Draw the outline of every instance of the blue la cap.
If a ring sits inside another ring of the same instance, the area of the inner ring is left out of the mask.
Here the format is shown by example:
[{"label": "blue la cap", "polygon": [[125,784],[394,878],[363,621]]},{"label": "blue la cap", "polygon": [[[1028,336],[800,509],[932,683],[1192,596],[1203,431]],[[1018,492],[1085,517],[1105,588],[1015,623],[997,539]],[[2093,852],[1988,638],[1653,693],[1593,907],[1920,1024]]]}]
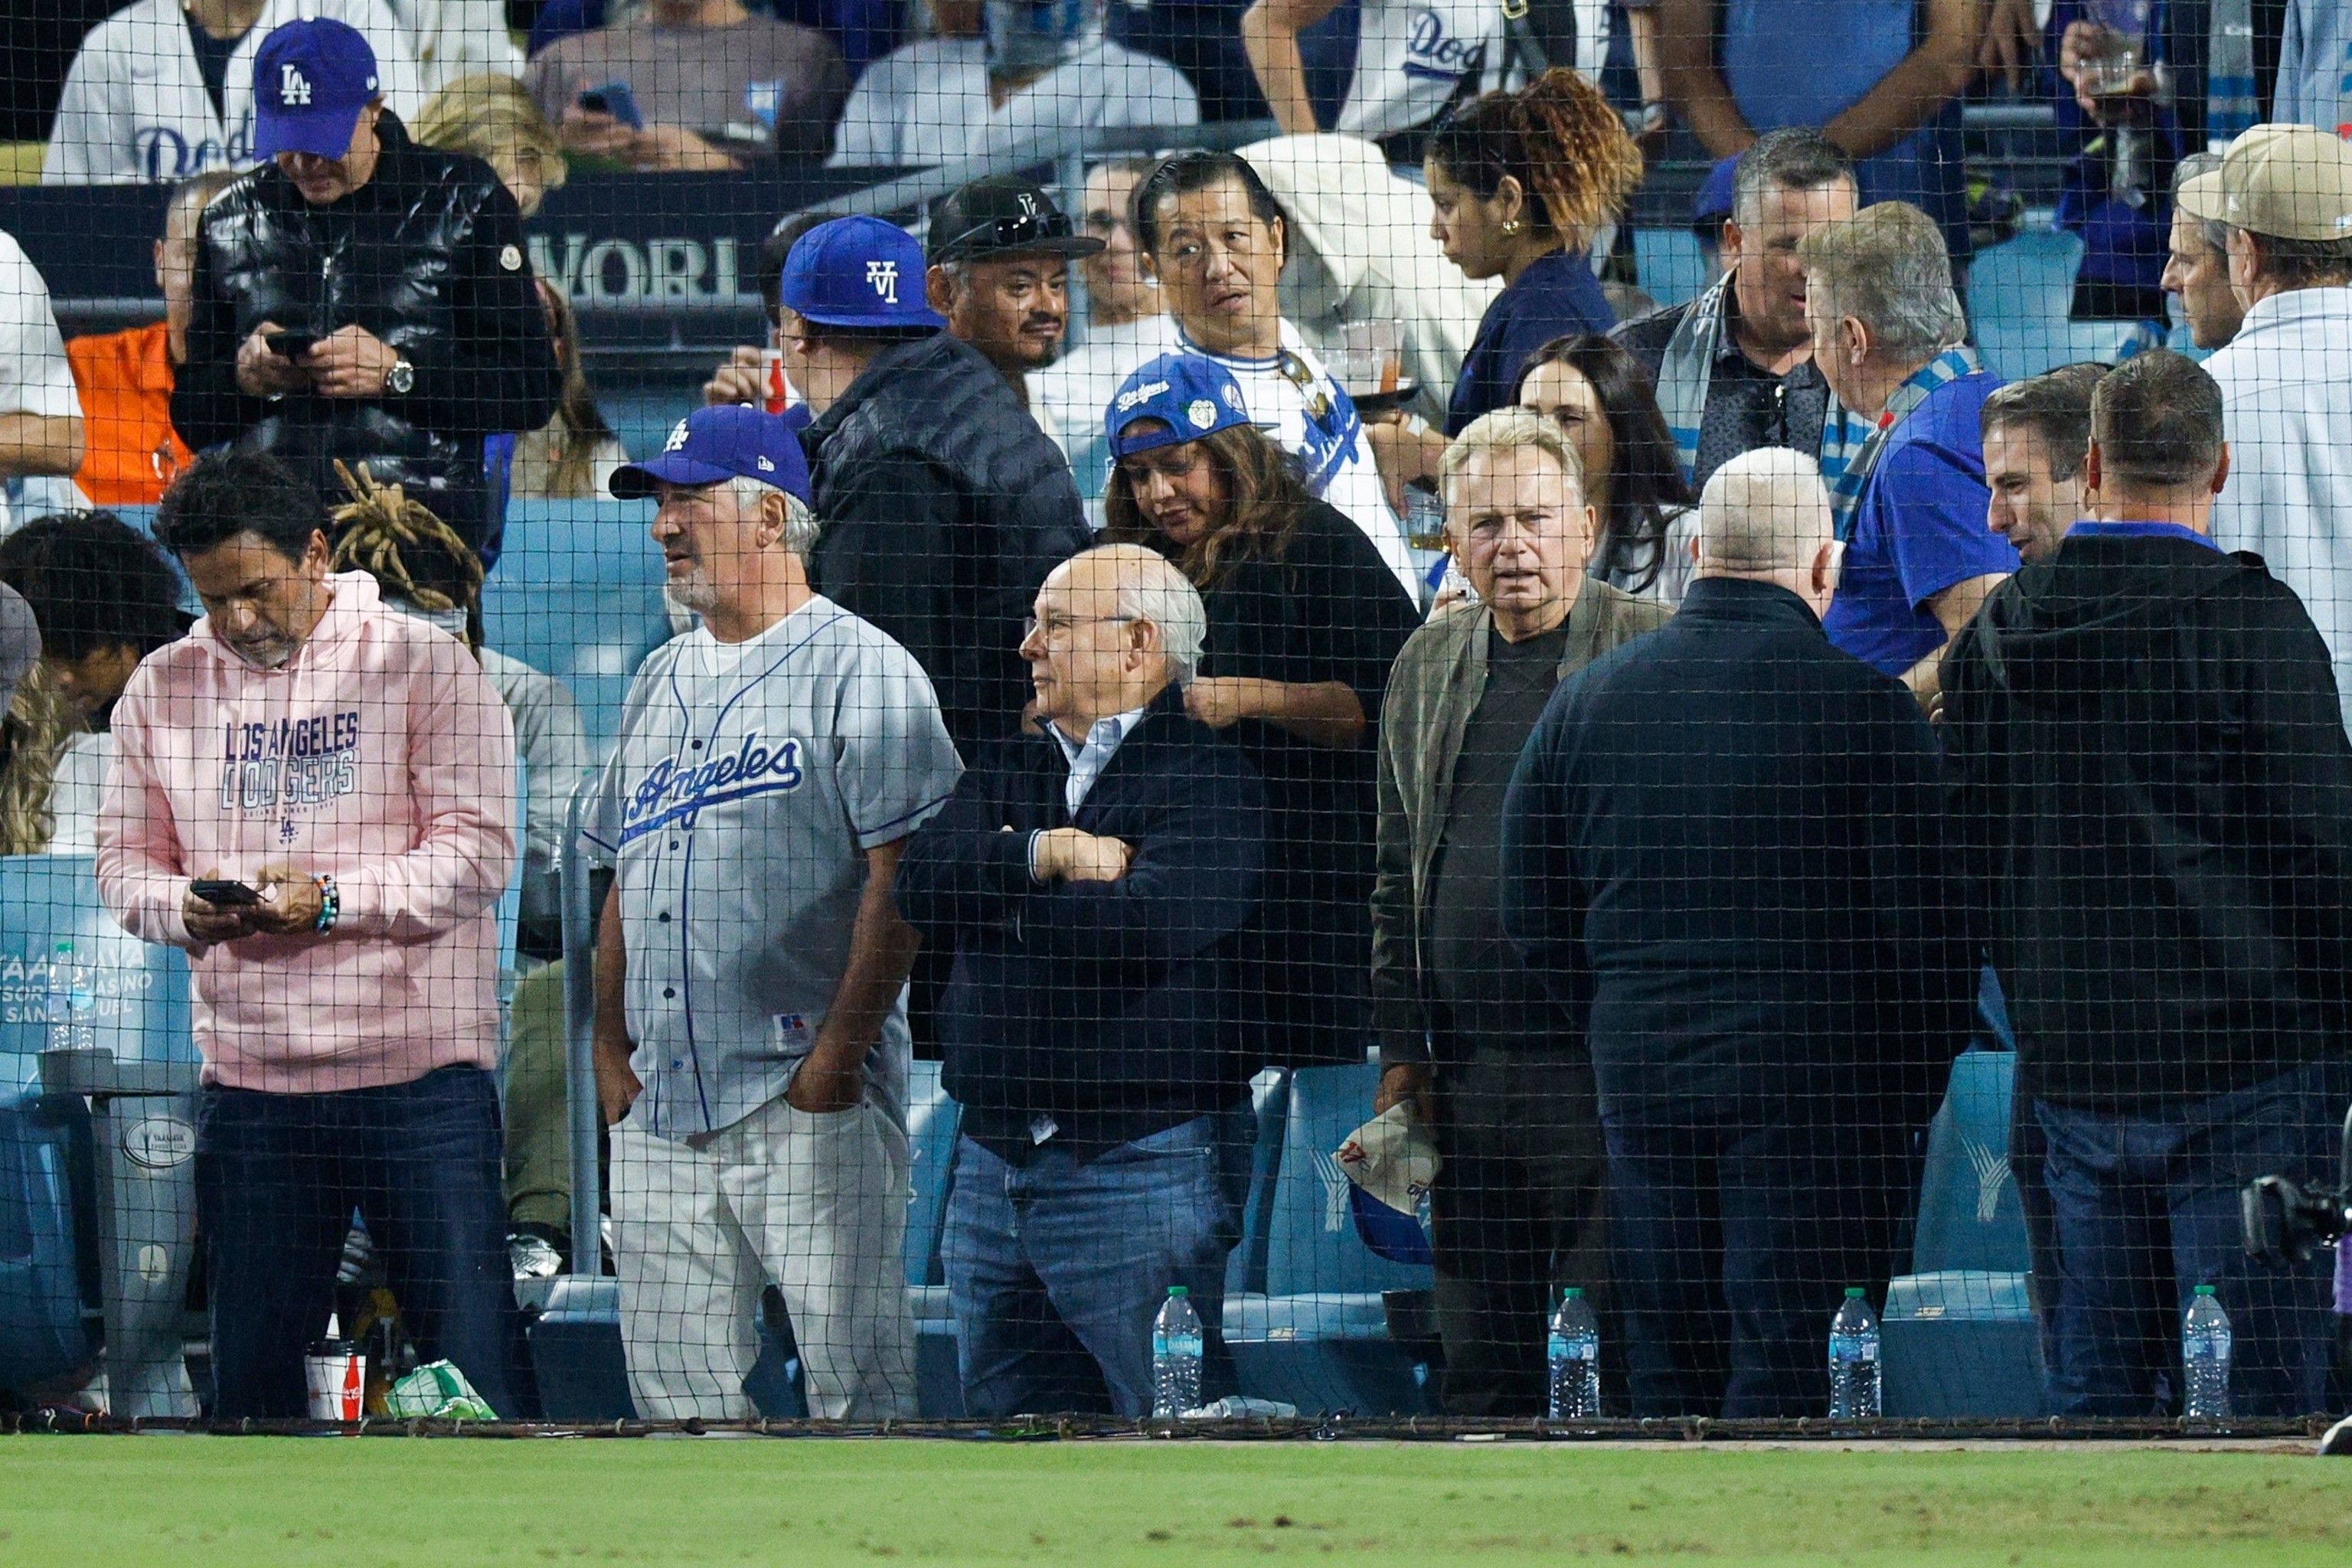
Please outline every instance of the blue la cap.
[{"label": "blue la cap", "polygon": [[[1105,412],[1109,447],[1114,458],[1198,439],[1226,428],[1252,422],[1239,384],[1224,368],[1206,357],[1194,354],[1169,353],[1155,357],[1129,374]],[[1159,420],[1165,429],[1126,437],[1122,433],[1134,422],[1145,419]]]},{"label": "blue la cap", "polygon": [[661,455],[644,462],[623,465],[614,471],[607,487],[615,499],[635,500],[653,495],[658,483],[697,488],[733,477],[748,478],[775,487],[811,504],[811,486],[806,462],[793,424],[750,405],[722,405],[699,407],[673,427]]},{"label": "blue la cap", "polygon": [[1734,208],[1735,183],[1738,156],[1735,155],[1718,160],[1708,171],[1694,201],[1693,227],[1712,230],[1732,216]]},{"label": "blue la cap", "polygon": [[925,261],[920,247],[908,232],[880,219],[859,216],[830,220],[813,228],[794,243],[785,260],[780,289],[781,304],[814,323],[845,327],[944,329],[946,321],[928,307],[925,295]]},{"label": "blue la cap", "polygon": [[255,58],[253,85],[256,121],[254,152],[257,159],[269,159],[282,153],[301,153],[335,160],[346,156],[360,111],[379,94],[377,61],[363,35],[342,22],[323,18],[289,22],[274,29],[263,41]]}]

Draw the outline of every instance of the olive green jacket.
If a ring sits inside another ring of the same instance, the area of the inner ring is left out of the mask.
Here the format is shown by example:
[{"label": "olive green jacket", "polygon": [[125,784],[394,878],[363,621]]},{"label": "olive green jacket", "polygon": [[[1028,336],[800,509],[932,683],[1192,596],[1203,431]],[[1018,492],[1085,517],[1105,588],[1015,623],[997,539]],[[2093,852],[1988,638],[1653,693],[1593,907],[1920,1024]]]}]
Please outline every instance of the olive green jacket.
[{"label": "olive green jacket", "polygon": [[[1371,995],[1384,1063],[1429,1060],[1430,995],[1424,947],[1435,857],[1443,839],[1465,728],[1486,690],[1491,612],[1482,605],[1442,611],[1412,635],[1392,668],[1382,706],[1378,773],[1377,869],[1372,901]],[[1665,624],[1671,611],[1588,576],[1567,619],[1567,642],[1557,675],[1563,681],[1612,649]]]}]

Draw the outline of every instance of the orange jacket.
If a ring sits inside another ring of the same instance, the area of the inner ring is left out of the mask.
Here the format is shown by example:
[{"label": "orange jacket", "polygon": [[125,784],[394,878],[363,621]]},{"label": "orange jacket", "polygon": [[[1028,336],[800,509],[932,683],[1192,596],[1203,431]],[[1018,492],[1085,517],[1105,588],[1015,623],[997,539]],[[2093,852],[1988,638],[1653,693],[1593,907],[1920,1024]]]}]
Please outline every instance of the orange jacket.
[{"label": "orange jacket", "polygon": [[169,410],[174,378],[168,353],[166,324],[161,321],[108,335],[79,337],[68,342],[67,351],[83,412],[86,455],[75,479],[98,506],[155,504],[173,478],[192,461],[192,454],[172,426]]}]

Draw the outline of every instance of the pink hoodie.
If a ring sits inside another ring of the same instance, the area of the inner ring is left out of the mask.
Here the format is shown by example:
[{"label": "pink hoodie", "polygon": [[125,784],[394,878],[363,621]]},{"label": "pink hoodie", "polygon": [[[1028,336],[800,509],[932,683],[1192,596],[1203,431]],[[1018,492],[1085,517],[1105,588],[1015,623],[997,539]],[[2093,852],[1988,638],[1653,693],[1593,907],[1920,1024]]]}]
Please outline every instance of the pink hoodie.
[{"label": "pink hoodie", "polygon": [[[374,579],[359,572],[331,576],[332,604],[292,660],[276,671],[249,666],[199,621],[189,636],[144,659],[112,714],[115,752],[97,826],[97,874],[104,902],[132,935],[192,952],[195,1037],[210,1083],[277,1092],[321,1093],[408,1082],[447,1064],[496,1065],[498,1042],[496,900],[509,879],[516,840],[514,741],[509,710],[460,641],[420,620],[383,610]],[[341,910],[331,933],[250,938],[209,948],[194,943],[184,923],[183,900],[196,874],[249,880],[267,865],[334,876]]]}]

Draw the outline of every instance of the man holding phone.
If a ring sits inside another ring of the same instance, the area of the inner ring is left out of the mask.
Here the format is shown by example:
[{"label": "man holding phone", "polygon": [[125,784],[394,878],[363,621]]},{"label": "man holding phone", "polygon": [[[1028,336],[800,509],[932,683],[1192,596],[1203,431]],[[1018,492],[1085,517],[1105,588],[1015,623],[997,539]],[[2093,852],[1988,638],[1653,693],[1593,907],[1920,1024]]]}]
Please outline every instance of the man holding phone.
[{"label": "man holding phone", "polygon": [[226,444],[285,458],[323,494],[335,493],[334,461],[366,465],[379,483],[397,484],[450,524],[488,565],[497,558],[498,529],[484,480],[483,439],[491,433],[539,429],[554,413],[562,384],[525,252],[519,208],[486,163],[416,145],[382,100],[373,51],[352,27],[327,18],[287,23],[269,35],[254,58],[255,153],[267,162],[217,196],[201,216],[185,356],[172,399],[172,422],[193,451]]},{"label": "man holding phone", "polygon": [[132,935],[189,952],[196,1044],[205,1060],[194,1172],[211,1294],[216,1418],[299,1418],[306,1413],[302,1351],[325,1325],[342,1239],[358,1208],[424,1359],[452,1359],[500,1415],[531,1414],[508,1375],[516,1325],[507,1263],[499,1103],[490,1071],[499,1060],[497,897],[508,883],[516,851],[514,734],[507,708],[461,642],[428,623],[385,610],[367,573],[331,574],[319,494],[276,458],[230,453],[203,458],[163,498],[154,533],[183,566],[207,612],[186,637],[145,658],[113,710],[114,757],[97,826],[97,875],[107,907]]}]

